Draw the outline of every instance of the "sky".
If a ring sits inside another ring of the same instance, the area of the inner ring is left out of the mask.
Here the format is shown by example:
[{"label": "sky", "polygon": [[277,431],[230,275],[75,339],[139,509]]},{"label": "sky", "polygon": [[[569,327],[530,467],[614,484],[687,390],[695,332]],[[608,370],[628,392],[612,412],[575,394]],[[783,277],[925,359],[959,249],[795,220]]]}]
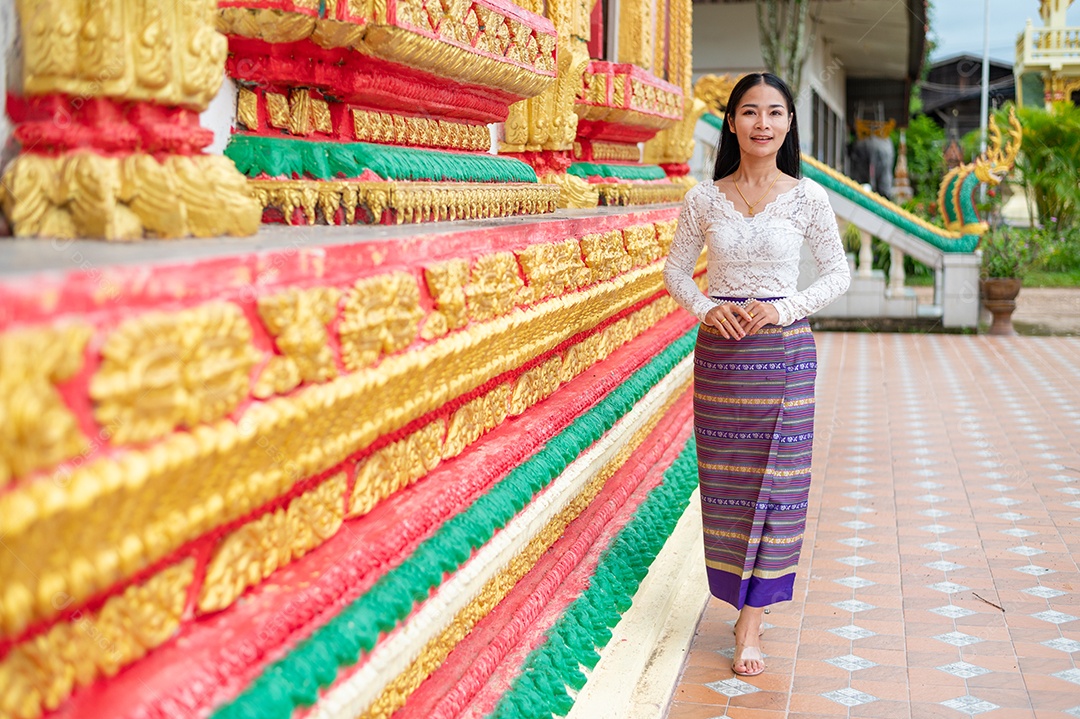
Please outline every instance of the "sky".
[{"label": "sky", "polygon": [[[931,34],[936,36],[938,44],[930,59],[932,62],[962,53],[970,53],[981,57],[983,50],[984,6],[986,0],[932,0]],[[1038,0],[990,0],[990,59],[1012,64],[1015,60],[1015,46],[1017,37],[1023,30],[1028,17],[1037,26],[1041,25]],[[1072,27],[1080,26],[1080,0],[1067,9],[1066,24]]]}]

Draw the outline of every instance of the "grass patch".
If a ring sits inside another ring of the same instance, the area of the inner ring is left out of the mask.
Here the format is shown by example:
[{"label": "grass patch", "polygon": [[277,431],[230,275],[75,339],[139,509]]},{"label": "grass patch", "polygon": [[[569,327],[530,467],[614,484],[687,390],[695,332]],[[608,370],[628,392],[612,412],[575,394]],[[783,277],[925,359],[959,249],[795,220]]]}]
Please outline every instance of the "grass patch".
[{"label": "grass patch", "polygon": [[1028,272],[1023,280],[1023,287],[1040,287],[1057,288],[1080,287],[1080,267],[1067,271],[1060,271],[1054,272],[1042,270],[1033,270]]}]

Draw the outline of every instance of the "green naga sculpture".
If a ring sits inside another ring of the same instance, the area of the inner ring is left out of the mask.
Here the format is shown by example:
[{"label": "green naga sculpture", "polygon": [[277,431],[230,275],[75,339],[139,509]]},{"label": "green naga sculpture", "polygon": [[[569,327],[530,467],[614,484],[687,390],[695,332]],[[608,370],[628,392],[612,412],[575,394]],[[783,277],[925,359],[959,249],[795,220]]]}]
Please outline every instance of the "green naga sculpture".
[{"label": "green naga sculpture", "polygon": [[1006,177],[1013,167],[1021,146],[1022,138],[1021,126],[1015,114],[1015,109],[1011,107],[1009,117],[1009,140],[1003,147],[1001,131],[992,115],[989,124],[989,141],[987,151],[973,162],[958,166],[945,175],[939,188],[938,199],[946,229],[961,233],[958,243],[970,251],[976,248],[980,236],[988,230],[988,224],[979,218],[975,205],[974,193],[982,182],[995,187]]}]

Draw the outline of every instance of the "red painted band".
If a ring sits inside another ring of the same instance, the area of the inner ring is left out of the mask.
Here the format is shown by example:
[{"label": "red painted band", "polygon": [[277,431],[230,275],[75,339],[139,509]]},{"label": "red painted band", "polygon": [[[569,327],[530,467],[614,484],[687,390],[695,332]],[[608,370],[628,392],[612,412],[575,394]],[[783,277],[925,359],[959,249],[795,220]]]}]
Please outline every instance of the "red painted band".
[{"label": "red painted band", "polygon": [[509,105],[524,98],[514,94],[484,86],[460,83],[423,71],[365,55],[346,49],[325,49],[308,40],[295,43],[272,43],[236,36],[229,36],[230,55],[226,62],[226,71],[237,80],[262,86],[283,87],[301,86],[317,88],[344,102],[374,107],[387,112],[422,113],[433,119],[443,118],[476,123],[502,122],[507,118]]},{"label": "red painted band", "polygon": [[662,474],[678,455],[691,429],[692,396],[685,391],[628,460],[606,483],[595,499],[566,529],[560,538],[491,613],[481,620],[436,671],[412,695],[395,719],[456,719],[499,669],[517,671],[504,665],[524,656],[539,644],[554,621],[587,585],[601,554],[613,536],[624,526],[650,490],[659,484]]},{"label": "red painted band", "polygon": [[77,692],[54,716],[65,719],[166,719],[179,713],[202,717],[212,708],[236,696],[268,665],[370,588],[379,577],[405,558],[446,519],[484,493],[491,485],[541,447],[545,441],[613,389],[695,322],[691,316],[677,311],[522,415],[501,425],[456,458],[444,462],[423,479],[381,503],[369,515],[350,521],[330,540],[296,562],[281,569],[228,608],[181,627],[178,636],[107,682],[98,682]]},{"label": "red painted band", "polygon": [[20,97],[9,94],[7,100],[10,115],[17,124],[13,134],[23,146],[22,152],[53,156],[74,150],[89,150],[109,156],[143,153],[161,155],[191,155],[199,152],[213,141],[213,131],[199,126],[199,113],[179,107],[167,107],[147,102],[119,101],[107,98],[72,97],[60,94]]}]

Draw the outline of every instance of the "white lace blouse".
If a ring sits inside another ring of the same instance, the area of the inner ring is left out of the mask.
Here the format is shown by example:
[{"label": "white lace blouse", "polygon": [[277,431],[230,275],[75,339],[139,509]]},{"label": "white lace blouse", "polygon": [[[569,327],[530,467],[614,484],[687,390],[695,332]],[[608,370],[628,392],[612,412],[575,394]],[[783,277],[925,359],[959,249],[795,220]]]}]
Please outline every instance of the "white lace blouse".
[{"label": "white lace blouse", "polygon": [[[824,307],[846,291],[850,282],[850,272],[833,211],[824,188],[808,178],[802,178],[796,186],[780,194],[758,214],[751,217],[743,216],[712,181],[701,183],[686,193],[675,235],[663,273],[667,290],[679,304],[702,320],[710,309],[719,304],[709,296],[740,298],[784,298],[772,303],[779,313],[779,324],[785,326]],[[808,243],[820,276],[803,291],[797,292],[801,247],[804,241]],[[709,297],[703,294],[693,280],[693,270],[704,244],[707,248],[707,272]]]}]

